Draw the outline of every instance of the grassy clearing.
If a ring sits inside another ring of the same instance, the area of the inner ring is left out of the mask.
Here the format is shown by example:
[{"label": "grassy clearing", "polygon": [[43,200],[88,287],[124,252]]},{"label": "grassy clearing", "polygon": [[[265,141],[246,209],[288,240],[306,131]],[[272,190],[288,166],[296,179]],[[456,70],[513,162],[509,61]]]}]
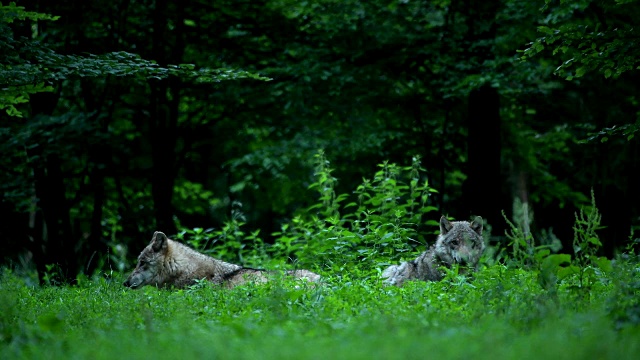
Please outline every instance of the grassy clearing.
[{"label": "grassy clearing", "polygon": [[575,282],[564,280],[552,289],[543,289],[538,273],[495,265],[483,269],[472,279],[452,275],[440,283],[413,282],[403,288],[384,287],[377,278],[328,277],[322,286],[297,288],[293,281],[278,279],[266,285],[249,284],[228,291],[206,284],[187,290],[160,290],[149,286],[137,291],[122,288],[123,275],[117,274],[109,279],[81,280],[77,286],[31,287],[9,271],[5,271],[0,282],[0,349],[3,359],[37,358],[66,359],[157,358],[266,359],[343,359],[472,358],[565,359],[606,358],[625,359],[635,358],[640,350],[638,263],[619,263],[587,291],[578,289]]}]

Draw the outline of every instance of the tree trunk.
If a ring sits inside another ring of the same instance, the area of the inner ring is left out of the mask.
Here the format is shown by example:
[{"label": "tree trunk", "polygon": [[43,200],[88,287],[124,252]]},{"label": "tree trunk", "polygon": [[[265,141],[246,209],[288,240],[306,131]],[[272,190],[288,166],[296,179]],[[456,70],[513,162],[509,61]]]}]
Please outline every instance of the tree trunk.
[{"label": "tree trunk", "polygon": [[463,186],[463,196],[466,216],[478,215],[483,217],[493,226],[494,234],[502,234],[504,227],[501,213],[503,201],[502,191],[505,182],[504,177],[501,173],[501,127],[499,95],[496,89],[487,85],[471,92],[469,99],[468,132],[468,153],[467,178]]},{"label": "tree trunk", "polygon": [[[76,276],[77,266],[74,238],[71,225],[69,204],[66,195],[65,179],[61,169],[61,161],[58,154],[44,152],[43,145],[39,144],[27,151],[29,158],[38,157],[40,161],[34,162],[33,171],[33,176],[38,209],[41,211],[46,231],[32,233],[33,240],[34,260],[41,262],[36,264],[40,281],[42,282],[46,265],[57,265],[52,271],[54,281],[67,282]],[[32,110],[32,120],[40,116],[51,116],[57,104],[58,98],[58,93],[41,93],[31,95],[30,103]]]},{"label": "tree trunk", "polygon": [[[174,185],[177,174],[176,155],[178,111],[181,83],[179,79],[170,78],[157,81],[150,80],[151,92],[150,108],[151,120],[151,140],[153,165],[151,183],[156,223],[156,229],[171,234],[177,232],[173,218],[174,213],[172,203]],[[181,63],[185,46],[183,37],[184,29],[183,6],[176,6],[175,11],[170,11],[166,1],[158,0],[153,11],[153,18],[152,57],[162,65],[170,63]],[[172,34],[168,33],[167,25],[171,12],[175,26]],[[171,44],[171,35],[175,35],[175,42]]]},{"label": "tree trunk", "polygon": [[[602,244],[601,255],[612,258],[619,252],[623,251],[628,242],[632,227],[632,219],[634,211],[633,206],[637,204],[638,194],[637,185],[640,178],[638,173],[639,169],[637,162],[637,142],[630,142],[623,145],[605,144],[597,144],[601,154],[609,154],[623,149],[625,161],[620,165],[625,169],[616,176],[612,175],[612,156],[600,156],[598,162],[600,180],[594,188],[596,205],[602,217],[601,221],[604,228],[598,231]],[[637,233],[634,238],[638,238]]]},{"label": "tree trunk", "polygon": [[[494,234],[503,234],[505,223],[500,212],[504,206],[502,191],[505,183],[504,177],[501,173],[501,131],[500,102],[498,90],[488,82],[471,91],[468,100],[467,126],[468,130],[468,150],[467,179],[463,185],[463,198],[464,206],[468,216],[475,215],[480,215],[491,224]],[[486,44],[471,47],[467,50],[470,61],[480,64],[495,57],[493,49],[493,40],[496,34],[496,25],[495,18],[500,6],[499,2],[467,1],[467,21],[468,31],[467,38],[470,44]],[[475,71],[479,73],[483,71],[482,65],[477,65]]]},{"label": "tree trunk", "polygon": [[[36,196],[38,200],[38,205],[46,231],[32,233],[34,240],[33,248],[36,252],[33,258],[40,261],[36,266],[39,278],[42,282],[46,265],[57,265],[53,272],[55,281],[66,282],[75,276],[77,268],[76,257],[71,226],[68,202],[65,195],[66,191],[60,167],[60,161],[57,155],[49,155],[39,155],[43,159],[40,164],[34,166],[33,171]],[[37,148],[28,152],[30,157],[37,155]]]},{"label": "tree trunk", "polygon": [[[102,227],[103,213],[103,207],[106,199],[105,182],[105,170],[108,166],[110,160],[108,156],[111,152],[106,143],[99,137],[90,146],[90,155],[88,161],[91,167],[89,177],[91,194],[93,194],[93,210],[90,222],[90,232],[82,253],[79,257],[82,261],[84,273],[89,276],[94,273],[99,263],[99,257],[108,255],[107,247],[102,237],[103,231]],[[107,98],[105,93],[98,94],[99,87],[95,81],[87,80],[82,80],[81,85],[85,108],[89,113],[104,111],[104,103],[103,99]],[[107,116],[88,120],[90,121],[99,121],[98,134],[108,135],[108,123],[112,117],[113,109],[110,109]],[[80,42],[84,43],[87,39],[81,38]]]},{"label": "tree trunk", "polygon": [[[94,201],[93,206],[93,211],[90,224],[90,232],[87,244],[87,251],[82,258],[85,265],[84,270],[85,274],[89,276],[94,273],[98,265],[97,256],[101,254],[107,256],[106,246],[102,240],[102,230],[103,208],[106,197],[105,190],[105,184],[103,171],[98,166],[103,163],[97,160],[102,156],[98,154],[91,158],[95,160],[94,167],[91,172],[90,179]],[[98,152],[100,147],[96,145]]]}]

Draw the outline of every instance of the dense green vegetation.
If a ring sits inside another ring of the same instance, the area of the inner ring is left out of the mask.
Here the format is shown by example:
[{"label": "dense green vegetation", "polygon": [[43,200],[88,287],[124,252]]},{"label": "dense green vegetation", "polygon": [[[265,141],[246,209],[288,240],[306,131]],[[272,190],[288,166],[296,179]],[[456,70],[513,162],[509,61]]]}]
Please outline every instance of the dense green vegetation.
[{"label": "dense green vegetation", "polygon": [[[639,111],[640,5],[639,0],[363,1],[359,0],[155,1],[27,1],[0,3],[0,347],[2,358],[112,358],[127,353],[126,357],[313,358],[501,357],[506,358],[630,358],[637,353],[640,318],[639,249],[640,205]],[[155,230],[220,259],[248,266],[274,269],[309,268],[325,277],[322,286],[299,288],[282,278],[264,286],[248,285],[225,291],[204,282],[186,290],[126,289],[120,285]],[[452,269],[444,281],[389,289],[380,283],[380,272],[388,265],[414,258],[434,241],[441,214],[460,221],[482,216],[487,246],[479,272],[468,278]]]},{"label": "dense green vegetation", "polygon": [[75,287],[35,287],[27,285],[7,270],[0,281],[0,349],[5,359],[22,358],[158,358],[195,357],[243,359],[318,358],[363,359],[367,358],[396,359],[430,356],[441,358],[496,358],[631,359],[639,352],[640,307],[637,275],[639,263],[620,261],[607,272],[598,272],[597,281],[587,290],[579,288],[577,278],[566,279],[549,287],[542,287],[538,272],[495,265],[484,267],[472,280],[452,274],[440,283],[414,282],[402,288],[383,287],[378,278],[361,278],[347,271],[326,278],[320,287],[297,287],[295,283],[277,279],[265,285],[250,284],[229,290],[222,290],[205,283],[186,290],[159,290],[151,286],[135,291],[122,288],[120,274],[94,280],[81,278]]},{"label": "dense green vegetation", "polygon": [[[403,288],[382,285],[380,273],[387,264],[413,258],[424,249],[401,242],[418,236],[417,228],[429,193],[428,185],[418,186],[419,163],[402,170],[384,163],[372,181],[359,186],[360,204],[339,205],[342,196],[334,194],[325,158],[318,153],[318,181],[311,186],[321,190],[320,202],[293,221],[293,229],[284,228],[273,245],[265,245],[255,234],[245,235],[238,218],[213,233],[198,228],[184,233],[192,246],[221,258],[276,269],[289,266],[282,262],[288,255],[296,259],[298,265],[324,274],[321,283],[298,282],[276,276],[267,284],[250,283],[228,290],[203,280],[186,289],[158,289],[150,285],[135,291],[122,286],[123,272],[111,270],[90,278],[80,274],[71,286],[39,286],[34,278],[5,269],[0,280],[0,350],[6,358],[164,358],[187,357],[228,358],[410,358],[423,354],[445,358],[583,358],[632,359],[640,348],[640,260],[631,245],[613,261],[596,254],[602,245],[598,233],[601,217],[593,199],[590,207],[577,212],[574,225],[574,256],[557,253],[557,243],[544,244],[512,223],[508,234],[509,248],[490,247],[483,257],[479,272],[462,276],[455,265],[440,282],[409,281]],[[49,267],[44,279],[55,285],[57,267]],[[408,186],[402,180],[403,170],[409,174]],[[380,201],[387,199],[406,199],[406,203]],[[253,240],[247,248],[239,239]],[[385,234],[404,234],[396,238]],[[394,231],[377,231],[389,227]]]}]

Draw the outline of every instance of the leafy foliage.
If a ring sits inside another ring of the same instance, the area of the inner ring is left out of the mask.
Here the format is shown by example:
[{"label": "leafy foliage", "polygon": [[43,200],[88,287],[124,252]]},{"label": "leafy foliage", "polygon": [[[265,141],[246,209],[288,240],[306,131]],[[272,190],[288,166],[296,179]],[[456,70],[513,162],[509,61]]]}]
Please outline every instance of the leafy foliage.
[{"label": "leafy foliage", "polygon": [[348,194],[335,194],[335,185],[337,180],[323,151],[316,153],[316,181],[309,186],[318,192],[318,203],[309,207],[283,226],[281,231],[275,233],[276,239],[271,251],[274,257],[292,257],[303,266],[318,266],[335,271],[343,271],[350,267],[358,267],[362,264],[385,264],[388,258],[396,260],[406,253],[418,248],[422,251],[425,243],[426,228],[436,226],[438,222],[433,220],[425,222],[424,216],[438,209],[428,204],[430,194],[435,192],[423,178],[419,157],[414,157],[410,166],[402,167],[385,162],[378,165],[378,170],[371,180],[363,179],[363,183],[354,191],[355,199],[350,198]]},{"label": "leafy foliage", "polygon": [[154,61],[144,60],[138,55],[122,51],[99,55],[91,54],[85,56],[71,55],[58,53],[36,40],[25,38],[14,38],[8,25],[16,20],[46,21],[56,21],[59,17],[41,13],[26,11],[12,3],[7,6],[0,5],[0,47],[7,49],[0,58],[0,82],[4,87],[0,96],[0,109],[6,108],[7,114],[15,116],[22,116],[14,105],[27,102],[29,94],[53,90],[51,84],[68,79],[90,77],[131,77],[139,80],[150,79],[163,79],[172,76],[197,83],[207,83],[248,78],[260,80],[270,80],[270,79],[247,71],[228,69],[212,69],[204,67],[197,68],[192,64],[169,65],[161,66]]},{"label": "leafy foliage", "polygon": [[235,204],[230,218],[220,229],[184,228],[179,232],[177,239],[184,241],[199,250],[226,261],[257,267],[269,260],[275,267],[287,266],[280,261],[288,258],[299,268],[342,269],[350,267],[360,269],[366,273],[372,271],[371,264],[381,265],[424,251],[427,235],[435,233],[438,228],[437,220],[425,220],[427,215],[438,210],[428,204],[430,194],[437,192],[424,180],[424,171],[421,167],[419,157],[414,157],[410,166],[403,167],[386,162],[379,164],[372,180],[364,179],[351,196],[347,194],[336,194],[335,188],[337,181],[323,150],[315,155],[316,166],[315,181],[308,187],[318,192],[317,203],[304,209],[274,234],[275,242],[267,246],[256,231],[247,234],[245,230],[246,220],[239,203]]},{"label": "leafy foliage", "polygon": [[590,210],[585,214],[582,208],[575,216],[573,248],[573,256],[569,254],[555,253],[560,249],[552,244],[536,245],[534,236],[528,230],[528,217],[516,219],[517,226],[505,216],[505,219],[512,229],[506,234],[512,248],[511,256],[507,255],[507,263],[513,266],[538,270],[538,280],[544,288],[556,294],[557,286],[561,286],[579,296],[589,298],[593,292],[593,288],[603,284],[603,278],[613,270],[611,260],[601,256],[597,256],[598,250],[603,247],[596,230],[601,230],[601,217],[595,203],[595,197],[592,190]]},{"label": "leafy foliage", "polygon": [[[555,61],[561,61],[553,73],[569,80],[578,79],[593,71],[603,75],[605,79],[617,79],[624,74],[640,69],[640,56],[636,44],[638,36],[638,17],[640,13],[639,3],[635,0],[624,1],[614,0],[599,1],[584,0],[578,1],[553,3],[546,0],[542,10],[545,16],[537,30],[542,36],[529,43],[523,54],[522,59],[537,57],[541,53],[551,51]],[[598,139],[604,142],[615,136],[622,136],[629,140],[633,139],[640,128],[637,120],[616,124],[590,134],[588,141]],[[638,103],[633,96],[631,102]]]},{"label": "leafy foliage", "polygon": [[239,208],[241,204],[236,204],[237,208],[232,211],[231,219],[224,224],[221,229],[217,230],[212,228],[206,229],[198,228],[182,230],[177,237],[178,240],[185,241],[194,248],[202,252],[223,260],[249,267],[260,268],[268,259],[266,252],[265,244],[259,236],[259,230],[246,235],[244,228],[245,222],[244,216]]},{"label": "leafy foliage", "polygon": [[[633,45],[638,33],[636,24],[638,14],[637,1],[619,1],[615,0],[603,1],[584,0],[575,2],[562,2],[552,5],[548,0],[544,9],[547,14],[546,19],[547,26],[539,26],[538,30],[543,36],[535,40],[524,52],[525,56],[531,57],[542,51],[546,45],[552,49],[553,55],[561,54],[563,58],[562,64],[557,67],[555,72],[569,80],[581,77],[586,73],[593,70],[600,72],[607,78],[611,77],[616,78],[625,72],[639,69],[638,55],[637,50]],[[573,17],[573,13],[580,13],[581,17]]]}]

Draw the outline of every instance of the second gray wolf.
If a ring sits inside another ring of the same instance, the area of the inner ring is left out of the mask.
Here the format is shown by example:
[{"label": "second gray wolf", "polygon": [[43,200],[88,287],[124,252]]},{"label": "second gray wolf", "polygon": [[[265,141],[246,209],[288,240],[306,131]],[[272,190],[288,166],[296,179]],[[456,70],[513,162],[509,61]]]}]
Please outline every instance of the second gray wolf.
[{"label": "second gray wolf", "polygon": [[[250,281],[267,282],[270,274],[263,270],[246,268],[238,265],[222,261],[203,254],[179,242],[170,239],[162,232],[156,231],[147,247],[139,254],[137,266],[122,285],[133,289],[137,289],[145,285],[151,285],[159,287],[170,287],[183,288],[195,284],[196,280],[205,279],[228,288]],[[313,282],[317,282],[320,278],[319,275],[307,270],[292,270],[284,272],[288,275]]]},{"label": "second gray wolf", "polygon": [[480,258],[485,248],[485,244],[482,233],[483,229],[483,221],[481,217],[476,217],[472,222],[464,221],[449,221],[443,215],[440,220],[440,233],[434,245],[414,260],[391,266],[385,269],[382,275],[384,283],[388,285],[402,286],[404,282],[409,280],[440,281],[444,276],[444,272],[439,268],[443,267],[450,268],[454,264],[459,264],[463,273],[467,267],[472,270],[476,269]]}]

